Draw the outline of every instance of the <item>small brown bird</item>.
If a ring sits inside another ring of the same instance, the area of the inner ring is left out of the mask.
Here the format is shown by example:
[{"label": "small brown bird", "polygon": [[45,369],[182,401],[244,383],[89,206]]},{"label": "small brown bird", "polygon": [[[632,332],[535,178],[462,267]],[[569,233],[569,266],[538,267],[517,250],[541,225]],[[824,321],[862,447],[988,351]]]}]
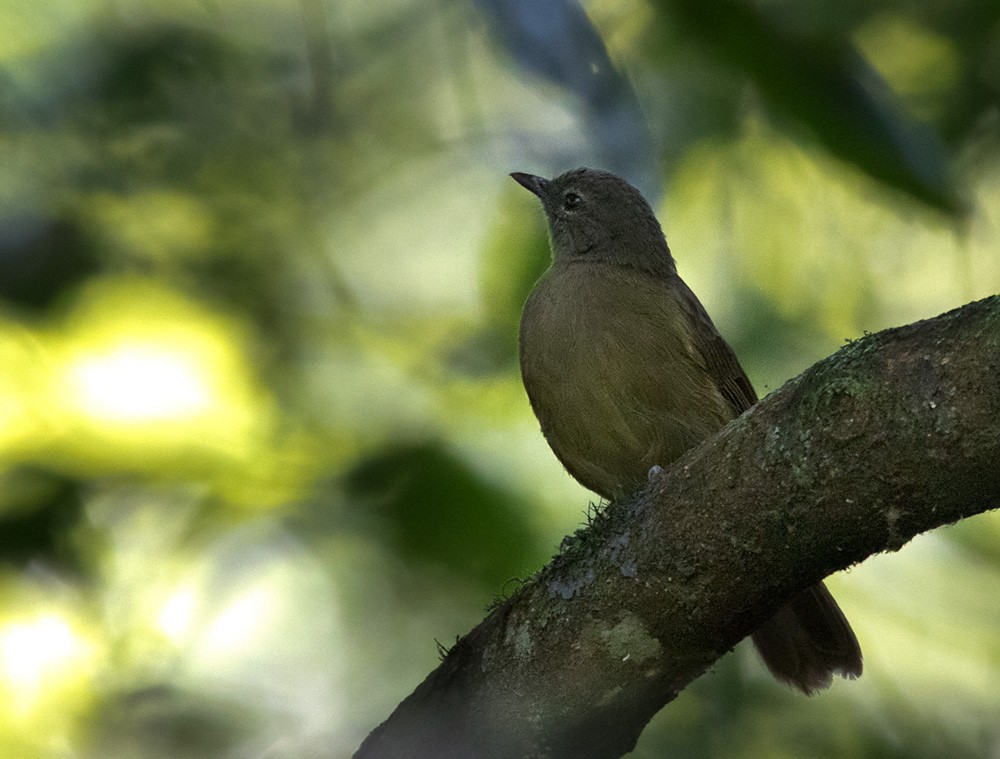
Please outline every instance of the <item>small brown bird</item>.
[{"label": "small brown bird", "polygon": [[[665,467],[757,402],[756,393],[729,345],[723,340],[699,300],[681,279],[657,219],[639,191],[614,174],[582,167],[551,180],[515,171],[510,176],[541,199],[549,225],[554,262],[535,286],[525,305],[520,328],[520,362],[524,386],[547,441],[570,474],[600,496],[612,500],[643,487],[653,466]],[[862,673],[862,653],[853,631],[829,591],[820,583],[800,593],[752,635],[754,644],[772,674],[807,693],[830,686],[833,673],[852,678]]]}]

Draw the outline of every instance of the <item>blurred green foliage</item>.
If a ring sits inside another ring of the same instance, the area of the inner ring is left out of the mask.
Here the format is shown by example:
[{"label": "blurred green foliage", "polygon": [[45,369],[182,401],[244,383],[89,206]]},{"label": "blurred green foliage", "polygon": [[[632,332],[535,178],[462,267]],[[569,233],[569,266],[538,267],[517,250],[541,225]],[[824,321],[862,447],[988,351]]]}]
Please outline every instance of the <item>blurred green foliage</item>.
[{"label": "blurred green foliage", "polygon": [[[549,260],[544,225],[533,200],[505,177],[513,169],[548,175],[589,163],[624,174],[654,200],[681,270],[730,340],[763,395],[860,332],[915,320],[1000,290],[1000,120],[1000,7],[995,2],[674,0],[413,0],[242,0],[235,2],[51,1],[0,4],[0,646],[0,755],[14,757],[345,757],[436,664],[437,650],[474,625],[490,602],[543,563],[583,520],[591,497],[565,475],[541,439],[516,374],[516,334],[522,300]],[[866,676],[807,701],[773,683],[746,651],[725,658],[651,723],[634,756],[992,757],[1000,745],[1000,520],[985,514],[831,580],[866,649]]]}]

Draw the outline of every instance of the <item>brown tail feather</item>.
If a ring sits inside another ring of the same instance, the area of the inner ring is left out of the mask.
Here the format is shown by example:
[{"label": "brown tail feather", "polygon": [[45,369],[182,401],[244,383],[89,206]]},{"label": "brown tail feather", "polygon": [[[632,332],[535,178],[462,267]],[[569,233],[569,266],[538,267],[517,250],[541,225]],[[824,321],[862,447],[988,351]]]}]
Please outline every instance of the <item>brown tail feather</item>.
[{"label": "brown tail feather", "polygon": [[862,674],[862,654],[857,640],[850,626],[835,600],[823,584],[820,583],[805,590],[784,606],[752,635],[755,647],[766,665],[775,677],[809,694],[818,689],[829,687],[834,674],[853,679]]}]

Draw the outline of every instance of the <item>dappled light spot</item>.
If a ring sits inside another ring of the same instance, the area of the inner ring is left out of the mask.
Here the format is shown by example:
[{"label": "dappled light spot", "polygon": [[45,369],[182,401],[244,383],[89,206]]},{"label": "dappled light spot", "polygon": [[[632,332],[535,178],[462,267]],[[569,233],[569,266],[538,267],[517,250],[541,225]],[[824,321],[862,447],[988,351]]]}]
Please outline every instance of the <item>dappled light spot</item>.
[{"label": "dappled light spot", "polygon": [[95,281],[86,288],[48,338],[48,393],[34,389],[52,420],[48,430],[56,430],[49,448],[68,468],[88,474],[130,472],[213,481],[231,477],[232,469],[239,469],[245,482],[249,470],[274,455],[276,412],[274,400],[255,376],[247,361],[248,336],[242,323],[151,279],[119,278]]},{"label": "dappled light spot", "polygon": [[160,609],[157,619],[157,628],[173,642],[178,642],[191,626],[193,620],[198,598],[197,591],[192,588],[183,588],[170,596]]},{"label": "dappled light spot", "polygon": [[206,633],[204,645],[210,650],[228,651],[236,644],[244,642],[265,620],[274,604],[272,589],[266,586],[262,586],[248,590],[239,596],[223,610],[212,622]]},{"label": "dappled light spot", "polygon": [[18,696],[11,705],[18,711],[28,711],[34,705],[41,690],[48,680],[58,679],[66,666],[85,654],[87,647],[73,632],[67,622],[55,614],[47,614],[31,621],[12,623],[0,629],[0,670],[6,686]]},{"label": "dappled light spot", "polygon": [[76,386],[83,410],[95,417],[111,421],[138,422],[183,417],[192,417],[210,410],[211,390],[201,367],[193,357],[180,352],[171,353],[151,345],[121,345],[106,354],[85,358],[69,368],[71,383]]},{"label": "dappled light spot", "polygon": [[9,618],[0,624],[0,734],[4,741],[0,746],[6,746],[11,742],[43,744],[86,710],[91,702],[93,679],[99,651],[94,642],[71,617],[51,609],[40,609],[26,616]]}]

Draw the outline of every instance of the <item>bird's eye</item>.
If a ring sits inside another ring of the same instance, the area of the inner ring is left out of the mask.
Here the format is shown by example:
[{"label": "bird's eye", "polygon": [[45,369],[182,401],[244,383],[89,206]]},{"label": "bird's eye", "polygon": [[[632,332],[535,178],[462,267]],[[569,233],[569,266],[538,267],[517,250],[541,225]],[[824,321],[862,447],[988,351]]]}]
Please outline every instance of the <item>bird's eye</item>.
[{"label": "bird's eye", "polygon": [[567,192],[563,199],[563,207],[567,210],[572,210],[576,208],[580,205],[582,198],[577,194],[573,192]]}]

